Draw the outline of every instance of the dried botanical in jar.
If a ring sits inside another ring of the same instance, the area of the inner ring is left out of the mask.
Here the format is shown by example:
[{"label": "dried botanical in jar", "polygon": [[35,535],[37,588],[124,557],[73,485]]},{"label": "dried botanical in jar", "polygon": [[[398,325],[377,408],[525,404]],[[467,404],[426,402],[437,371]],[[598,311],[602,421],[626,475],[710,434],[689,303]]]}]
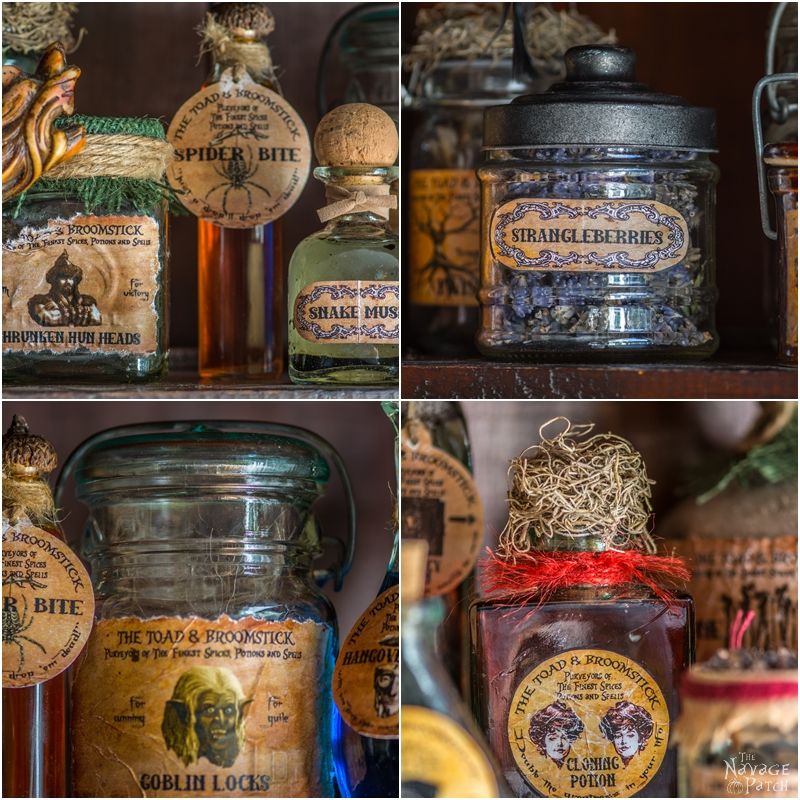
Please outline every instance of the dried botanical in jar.
[{"label": "dried botanical in jar", "polygon": [[718,171],[707,156],[716,149],[714,111],[687,105],[681,98],[654,93],[635,81],[633,52],[624,47],[574,47],[566,54],[567,80],[542,94],[518,98],[509,105],[490,108],[485,114],[484,161],[478,172],[482,182],[482,325],[478,340],[481,351],[489,357],[542,359],[708,357],[716,348],[714,262],[715,187]]}]

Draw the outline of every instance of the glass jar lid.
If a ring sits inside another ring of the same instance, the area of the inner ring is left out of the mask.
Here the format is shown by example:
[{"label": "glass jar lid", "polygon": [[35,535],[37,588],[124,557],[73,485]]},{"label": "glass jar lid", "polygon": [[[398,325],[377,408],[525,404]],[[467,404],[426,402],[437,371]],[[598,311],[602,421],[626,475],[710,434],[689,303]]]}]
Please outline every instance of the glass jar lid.
[{"label": "glass jar lid", "polygon": [[562,146],[605,146],[683,149],[716,152],[716,115],[714,109],[689,105],[684,98],[655,92],[635,80],[635,54],[631,49],[611,46],[590,45],[570,48],[565,55],[566,80],[553,86],[546,92],[518,97],[509,104],[486,109],[484,120],[484,148],[522,148],[551,145]]},{"label": "glass jar lid", "polygon": [[317,436],[294,426],[254,422],[191,421],[187,422],[134,425],[110,429],[85,442],[70,458],[79,495],[130,489],[139,491],[160,487],[177,487],[185,489],[214,486],[229,490],[284,486],[295,486],[316,495],[329,478],[329,466],[316,444]]}]

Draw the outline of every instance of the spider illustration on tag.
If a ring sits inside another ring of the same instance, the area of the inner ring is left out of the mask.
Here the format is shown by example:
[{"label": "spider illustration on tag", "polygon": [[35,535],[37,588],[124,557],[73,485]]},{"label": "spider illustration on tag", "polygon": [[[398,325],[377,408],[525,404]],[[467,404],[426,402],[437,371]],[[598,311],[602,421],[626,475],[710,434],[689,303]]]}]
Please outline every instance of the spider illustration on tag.
[{"label": "spider illustration on tag", "polygon": [[2,644],[15,644],[19,649],[20,656],[19,669],[25,664],[25,650],[20,640],[24,640],[31,643],[46,653],[44,646],[32,638],[23,634],[33,625],[35,617],[29,614],[28,600],[23,596],[24,606],[21,616],[17,608],[16,599],[6,595],[3,599],[2,624]]},{"label": "spider illustration on tag", "polygon": [[253,204],[253,195],[248,187],[261,190],[271,199],[271,194],[268,189],[251,179],[258,170],[258,163],[254,167],[252,154],[247,162],[242,158],[230,159],[221,166],[214,165],[215,172],[224,180],[213,187],[207,192],[204,198],[207,202],[214,192],[224,189],[222,200],[222,209],[225,214],[232,213],[228,211],[227,205],[230,192],[241,190],[246,193],[248,200],[247,208],[244,213],[249,213]]}]

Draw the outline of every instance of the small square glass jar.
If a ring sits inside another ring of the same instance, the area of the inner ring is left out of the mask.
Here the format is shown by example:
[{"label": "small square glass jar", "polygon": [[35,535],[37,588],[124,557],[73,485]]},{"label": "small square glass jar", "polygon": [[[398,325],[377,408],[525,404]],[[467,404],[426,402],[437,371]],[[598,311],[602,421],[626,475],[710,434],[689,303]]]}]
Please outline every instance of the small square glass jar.
[{"label": "small square glass jar", "polygon": [[[56,126],[79,123],[86,128],[87,147],[66,164],[70,171],[45,176],[19,198],[3,205],[3,379],[23,383],[47,380],[78,381],[145,381],[159,378],[166,370],[168,350],[168,200],[161,179],[167,143],[159,120],[76,116],[58,120]],[[151,170],[151,179],[140,177]]]},{"label": "small square glass jar", "polygon": [[508,105],[487,109],[484,122],[484,158],[478,174],[482,184],[481,323],[477,346],[490,358],[541,360],[630,360],[695,359],[710,356],[719,345],[715,324],[715,189],[719,171],[708,157],[716,149],[716,124],[714,110],[690,106],[681,98],[654,93],[635,81],[633,52],[623,47],[590,46],[573,48],[566,53],[567,79],[543,94],[520,97]]}]

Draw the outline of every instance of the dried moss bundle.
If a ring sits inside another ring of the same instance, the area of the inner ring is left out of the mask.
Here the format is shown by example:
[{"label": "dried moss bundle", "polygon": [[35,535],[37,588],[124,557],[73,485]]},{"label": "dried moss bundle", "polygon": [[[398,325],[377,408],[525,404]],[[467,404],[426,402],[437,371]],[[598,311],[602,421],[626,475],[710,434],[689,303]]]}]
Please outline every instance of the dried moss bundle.
[{"label": "dried moss bundle", "polygon": [[[594,424],[574,425],[564,417],[557,417],[544,424],[539,431],[542,441],[512,460],[510,467],[509,516],[498,545],[498,554],[503,558],[513,560],[514,556],[537,548],[537,540],[559,536],[577,539],[600,535],[609,549],[631,549],[654,553],[656,549],[648,530],[652,513],[651,487],[654,482],[648,478],[643,458],[626,439],[609,433],[590,436]],[[547,436],[546,430],[559,423],[566,425],[558,434]]]}]

